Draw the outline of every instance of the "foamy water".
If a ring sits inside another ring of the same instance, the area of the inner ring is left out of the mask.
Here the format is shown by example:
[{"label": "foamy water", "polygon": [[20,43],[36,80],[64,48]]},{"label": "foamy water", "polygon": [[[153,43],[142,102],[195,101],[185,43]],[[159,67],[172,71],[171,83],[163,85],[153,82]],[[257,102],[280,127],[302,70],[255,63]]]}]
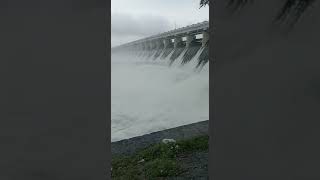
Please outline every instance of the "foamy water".
[{"label": "foamy water", "polygon": [[133,137],[157,131],[201,121],[209,119],[209,81],[208,62],[200,73],[193,70],[197,62],[198,53],[191,62],[183,66],[180,66],[181,59],[181,55],[170,68],[168,65],[168,58],[164,60],[153,60],[141,57],[140,58],[126,54],[112,54],[112,61],[111,104],[111,116],[112,121],[111,136],[112,141],[116,141]]}]

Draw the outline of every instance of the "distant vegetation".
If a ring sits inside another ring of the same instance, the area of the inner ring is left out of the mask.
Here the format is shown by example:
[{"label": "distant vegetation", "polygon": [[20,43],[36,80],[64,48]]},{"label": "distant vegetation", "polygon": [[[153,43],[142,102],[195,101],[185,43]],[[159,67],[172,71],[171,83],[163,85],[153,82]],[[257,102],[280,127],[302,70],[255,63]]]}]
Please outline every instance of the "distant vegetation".
[{"label": "distant vegetation", "polygon": [[[290,26],[293,26],[300,18],[305,12],[315,1],[316,0],[286,0],[274,20],[274,22],[282,22],[286,21]],[[234,12],[242,8],[246,5],[254,3],[257,0],[229,0],[228,4],[228,8],[230,8],[232,12]],[[200,0],[200,8],[205,6],[208,5],[209,7],[209,0]]]},{"label": "distant vegetation", "polygon": [[205,6],[208,5],[209,5],[209,0],[200,0],[200,8]]}]

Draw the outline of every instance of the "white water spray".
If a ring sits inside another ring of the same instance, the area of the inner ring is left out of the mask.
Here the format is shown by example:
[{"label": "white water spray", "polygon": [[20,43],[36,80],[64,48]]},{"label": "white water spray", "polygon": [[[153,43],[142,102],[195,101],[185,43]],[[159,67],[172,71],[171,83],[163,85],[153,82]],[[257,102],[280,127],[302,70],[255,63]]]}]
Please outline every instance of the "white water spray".
[{"label": "white water spray", "polygon": [[199,51],[191,61],[183,66],[179,63],[182,61],[182,53],[169,68],[169,54],[168,58],[152,60],[154,58],[138,57],[122,53],[112,54],[112,69],[111,96],[112,121],[111,136],[112,142],[146,134],[157,131],[206,120],[209,118],[209,79],[208,62],[200,72],[193,70],[197,63],[201,51]]}]

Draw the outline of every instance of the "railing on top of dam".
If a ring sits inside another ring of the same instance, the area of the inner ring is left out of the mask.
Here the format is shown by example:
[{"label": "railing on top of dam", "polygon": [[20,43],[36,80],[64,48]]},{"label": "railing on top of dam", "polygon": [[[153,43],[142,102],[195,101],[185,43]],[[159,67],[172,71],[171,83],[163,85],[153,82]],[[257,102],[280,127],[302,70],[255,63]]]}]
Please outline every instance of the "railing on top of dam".
[{"label": "railing on top of dam", "polygon": [[[183,53],[183,57],[182,64],[188,63],[200,50],[200,55],[198,58],[198,62],[196,67],[204,66],[209,60],[208,50],[209,38],[209,34],[208,32],[209,28],[209,24],[207,20],[203,22],[176,29],[155,35],[128,43],[112,48],[112,52],[133,52],[142,56],[148,56],[149,58],[158,59],[156,58],[164,59],[170,55],[170,65]],[[200,35],[200,38],[197,38],[197,35]],[[142,52],[138,54],[137,52]]]}]

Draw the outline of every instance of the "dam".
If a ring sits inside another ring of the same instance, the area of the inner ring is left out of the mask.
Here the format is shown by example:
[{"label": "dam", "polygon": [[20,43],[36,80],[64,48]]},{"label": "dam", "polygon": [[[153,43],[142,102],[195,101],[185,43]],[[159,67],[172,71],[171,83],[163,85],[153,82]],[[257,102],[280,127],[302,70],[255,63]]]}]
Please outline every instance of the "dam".
[{"label": "dam", "polygon": [[209,61],[208,50],[209,40],[208,30],[209,26],[208,22],[202,22],[196,24],[176,29],[141,39],[112,48],[111,55],[111,108],[112,111],[111,116],[111,141],[114,142],[148,134],[203,121],[209,119]]},{"label": "dam", "polygon": [[200,68],[204,66],[209,60],[209,54],[208,50],[209,40],[209,22],[207,21],[194,24],[162,33],[141,39],[118,46],[111,49],[112,53],[128,53],[137,56],[150,58],[148,59],[159,60],[169,58],[171,65],[181,54],[182,58],[181,64],[183,65],[190,62],[194,58],[197,53],[200,53],[197,59],[196,68]]}]

